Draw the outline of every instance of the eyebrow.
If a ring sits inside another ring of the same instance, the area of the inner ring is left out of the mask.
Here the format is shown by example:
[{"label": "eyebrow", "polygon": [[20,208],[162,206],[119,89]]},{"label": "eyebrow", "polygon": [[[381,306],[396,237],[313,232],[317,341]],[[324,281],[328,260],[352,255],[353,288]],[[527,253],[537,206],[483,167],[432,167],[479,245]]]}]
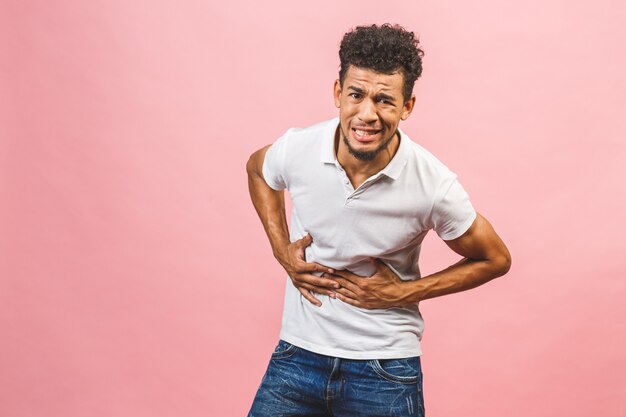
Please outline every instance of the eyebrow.
[{"label": "eyebrow", "polygon": [[[384,93],[379,93],[374,97],[377,99],[382,99],[394,102],[396,101],[394,97]],[[352,86],[347,86],[348,90],[351,90],[359,94],[365,95],[365,90],[362,89],[358,87]]]},{"label": "eyebrow", "polygon": [[360,94],[365,94],[365,91],[362,89],[354,86],[350,86],[349,85],[348,90],[352,90]]},{"label": "eyebrow", "polygon": [[376,95],[377,100],[378,99],[384,99],[390,101],[395,101],[395,98],[384,93],[380,93]]}]

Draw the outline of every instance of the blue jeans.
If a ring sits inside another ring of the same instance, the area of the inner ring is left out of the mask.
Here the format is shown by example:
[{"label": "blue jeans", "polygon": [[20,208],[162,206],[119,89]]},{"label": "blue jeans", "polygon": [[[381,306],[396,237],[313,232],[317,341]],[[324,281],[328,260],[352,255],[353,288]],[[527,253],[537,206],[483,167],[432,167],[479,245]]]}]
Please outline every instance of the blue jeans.
[{"label": "blue jeans", "polygon": [[274,352],[250,410],[248,417],[323,416],[327,417],[394,416],[424,416],[424,408],[420,357],[383,360],[356,360],[337,358],[314,353],[280,340]]}]

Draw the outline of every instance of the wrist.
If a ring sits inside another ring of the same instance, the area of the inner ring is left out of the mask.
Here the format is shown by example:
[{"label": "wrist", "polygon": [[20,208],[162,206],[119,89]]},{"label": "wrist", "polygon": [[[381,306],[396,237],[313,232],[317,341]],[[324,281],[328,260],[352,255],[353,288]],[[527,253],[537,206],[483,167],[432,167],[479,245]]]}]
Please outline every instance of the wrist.
[{"label": "wrist", "polygon": [[273,248],[273,254],[275,258],[278,262],[280,264],[284,267],[289,264],[288,260],[289,258],[288,253],[287,244],[277,246]]},{"label": "wrist", "polygon": [[423,286],[419,279],[416,280],[406,281],[402,281],[400,284],[400,288],[401,290],[399,294],[398,302],[402,307],[416,304],[423,299]]}]

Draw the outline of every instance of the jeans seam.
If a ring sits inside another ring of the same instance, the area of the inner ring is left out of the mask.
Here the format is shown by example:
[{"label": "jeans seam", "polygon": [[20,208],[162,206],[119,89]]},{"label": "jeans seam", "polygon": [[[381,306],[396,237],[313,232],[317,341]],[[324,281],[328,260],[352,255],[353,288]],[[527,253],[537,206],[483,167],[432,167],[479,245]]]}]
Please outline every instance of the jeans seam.
[{"label": "jeans seam", "polygon": [[335,358],[334,361],[333,367],[329,375],[329,378],[327,383],[326,392],[326,403],[327,409],[329,416],[333,417],[334,415],[332,411],[331,403],[334,398],[331,398],[331,386],[332,380],[336,370],[337,370],[337,365],[341,366],[341,361],[339,358]]},{"label": "jeans seam", "polygon": [[377,375],[386,380],[393,383],[408,384],[406,385],[417,384],[419,381],[419,375],[415,376],[406,377],[400,376],[396,376],[389,373],[383,369],[378,360],[371,360],[367,362],[373,369]]},{"label": "jeans seam", "polygon": [[275,359],[279,360],[288,358],[292,356],[298,350],[297,346],[293,345],[290,344],[286,349],[281,351],[272,353],[271,359],[273,360]]}]

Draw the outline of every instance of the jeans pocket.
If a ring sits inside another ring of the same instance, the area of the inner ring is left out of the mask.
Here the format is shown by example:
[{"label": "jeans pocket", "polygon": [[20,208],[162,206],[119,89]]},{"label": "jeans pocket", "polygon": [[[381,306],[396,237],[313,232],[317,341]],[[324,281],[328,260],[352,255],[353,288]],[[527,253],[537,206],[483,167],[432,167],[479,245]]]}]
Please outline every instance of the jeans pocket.
[{"label": "jeans pocket", "polygon": [[291,356],[296,352],[297,348],[296,346],[289,343],[283,340],[279,340],[279,342],[271,356],[271,360],[277,359],[275,360],[283,359],[287,358]]},{"label": "jeans pocket", "polygon": [[409,357],[411,358],[371,360],[369,362],[375,373],[382,378],[391,382],[407,384],[413,384],[418,383],[421,377],[421,366],[419,357]]}]

